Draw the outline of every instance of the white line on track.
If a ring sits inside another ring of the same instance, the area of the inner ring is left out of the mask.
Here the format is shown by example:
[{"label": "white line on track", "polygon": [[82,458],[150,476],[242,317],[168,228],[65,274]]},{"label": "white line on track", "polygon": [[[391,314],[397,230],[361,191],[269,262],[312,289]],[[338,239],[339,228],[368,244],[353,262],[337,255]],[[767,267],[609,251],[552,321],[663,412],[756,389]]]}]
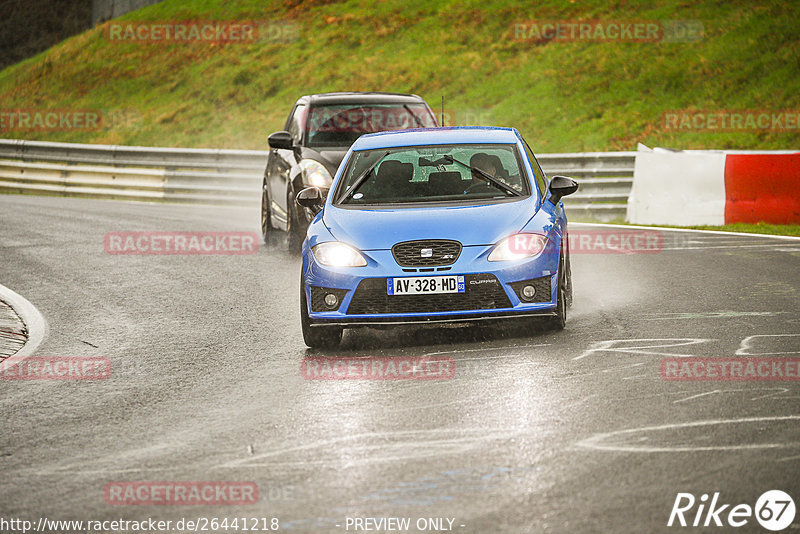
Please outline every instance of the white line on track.
[{"label": "white line on track", "polygon": [[767,391],[768,393],[756,396],[749,399],[751,401],[756,401],[765,399],[786,400],[796,399],[800,397],[793,395],[784,395],[791,392],[791,388],[781,387],[772,388],[722,389],[717,389],[693,395],[673,401],[673,404],[681,403],[712,395],[731,393],[752,393],[756,391]]},{"label": "white line on track", "polygon": [[646,432],[708,426],[769,421],[787,421],[800,419],[800,415],[789,415],[787,416],[774,416],[752,417],[732,419],[719,419],[643,427],[622,430],[605,433],[596,434],[577,443],[579,447],[604,451],[625,452],[641,452],[645,453],[662,452],[694,452],[732,450],[774,449],[781,448],[796,448],[800,446],[797,442],[785,443],[774,443],[702,446],[641,446],[633,444],[628,445],[624,444],[603,444],[602,442],[609,438]]},{"label": "white line on track", "polygon": [[761,234],[738,232],[733,232],[710,230],[706,230],[682,228],[677,228],[654,226],[630,225],[599,223],[593,223],[575,222],[568,224],[578,226],[587,226],[632,229],[636,229],[657,230],[673,232],[689,232],[705,234],[732,236],[742,236],[777,239],[796,241],[800,241],[800,237],[794,236],[783,236],[767,234]]},{"label": "white line on track", "polygon": [[794,354],[800,354],[800,350],[796,351],[772,352],[763,352],[753,353],[749,352],[749,349],[753,348],[751,344],[754,339],[759,338],[790,337],[800,337],[800,334],[765,334],[748,336],[741,341],[740,346],[735,353],[736,356],[754,356],[771,355]]},{"label": "white line on track", "polygon": [[782,247],[782,245],[777,243],[772,243],[768,244],[739,244],[711,245],[691,246],[663,247],[657,250],[662,251],[696,250],[719,249],[729,249],[734,248],[738,249],[745,248],[765,248],[784,252],[784,250],[778,247]]},{"label": "white line on track", "polygon": [[710,395],[720,393],[720,390],[712,390],[714,391],[710,391],[694,395],[681,399],[673,401],[674,404],[679,403],[685,402],[691,400]]}]

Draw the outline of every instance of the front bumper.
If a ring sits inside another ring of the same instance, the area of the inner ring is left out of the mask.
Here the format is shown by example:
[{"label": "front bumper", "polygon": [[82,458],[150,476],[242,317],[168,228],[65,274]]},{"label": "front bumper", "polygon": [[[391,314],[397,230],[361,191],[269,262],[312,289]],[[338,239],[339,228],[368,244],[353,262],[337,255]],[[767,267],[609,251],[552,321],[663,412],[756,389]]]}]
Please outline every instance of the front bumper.
[{"label": "front bumper", "polygon": [[[424,324],[438,322],[459,322],[532,316],[551,316],[555,314],[558,273],[558,252],[553,250],[547,250],[537,258],[507,262],[488,262],[487,257],[493,246],[465,246],[455,264],[429,269],[407,269],[398,265],[390,250],[362,251],[369,265],[356,268],[332,268],[317,263],[312,253],[307,249],[303,257],[306,295],[311,323],[321,325],[361,326],[379,324]],[[441,276],[458,275],[464,276],[465,292],[419,295],[387,295],[386,278],[393,277]],[[526,301],[520,292],[525,285],[535,285],[536,297]],[[336,295],[336,306],[330,307],[324,303],[324,297],[330,293]]]}]

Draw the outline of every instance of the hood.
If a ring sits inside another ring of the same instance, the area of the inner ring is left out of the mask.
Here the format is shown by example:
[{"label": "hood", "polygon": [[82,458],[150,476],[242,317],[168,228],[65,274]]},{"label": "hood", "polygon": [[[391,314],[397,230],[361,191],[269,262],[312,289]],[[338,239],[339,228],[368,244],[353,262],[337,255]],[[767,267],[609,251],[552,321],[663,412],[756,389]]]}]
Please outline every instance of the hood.
[{"label": "hood", "polygon": [[510,234],[520,230],[533,216],[536,204],[535,196],[520,200],[470,206],[447,206],[386,209],[344,209],[331,205],[325,207],[323,221],[335,239],[351,244],[362,250],[390,249],[397,242],[422,239],[450,239],[460,241],[464,246],[477,245],[491,245]]},{"label": "hood", "polygon": [[312,159],[320,162],[326,167],[332,176],[334,176],[349,148],[334,148],[319,150],[306,147],[303,147],[301,153],[301,158],[306,159]]}]

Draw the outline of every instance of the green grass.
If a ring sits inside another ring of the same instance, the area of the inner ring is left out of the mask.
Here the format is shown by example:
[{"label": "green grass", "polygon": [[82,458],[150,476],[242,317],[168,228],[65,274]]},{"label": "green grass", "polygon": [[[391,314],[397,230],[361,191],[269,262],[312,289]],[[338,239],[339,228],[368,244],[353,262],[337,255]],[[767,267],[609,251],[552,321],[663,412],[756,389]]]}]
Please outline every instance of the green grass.
[{"label": "green grass", "polygon": [[[446,96],[445,108],[456,123],[516,126],[538,152],[633,150],[637,143],[678,148],[796,148],[800,131],[712,132],[667,131],[661,114],[675,110],[790,110],[800,108],[800,4],[790,2],[712,1],[672,1],[656,6],[650,2],[544,0],[531,5],[507,1],[445,0],[437,2],[407,0],[324,2],[290,0],[266,3],[259,0],[168,0],[124,16],[125,21],[214,20],[265,20],[291,25],[297,36],[289,42],[159,44],[109,43],[101,26],[67,40],[45,52],[0,72],[0,111],[21,108],[31,110],[70,109],[97,110],[121,120],[96,131],[0,131],[1,137],[114,144],[264,149],[268,133],[281,128],[292,103],[301,94],[339,90],[380,90],[418,93],[438,110],[441,94]],[[513,40],[513,24],[535,19],[629,21],[673,19],[702,21],[704,39],[691,43],[535,42]]]}]

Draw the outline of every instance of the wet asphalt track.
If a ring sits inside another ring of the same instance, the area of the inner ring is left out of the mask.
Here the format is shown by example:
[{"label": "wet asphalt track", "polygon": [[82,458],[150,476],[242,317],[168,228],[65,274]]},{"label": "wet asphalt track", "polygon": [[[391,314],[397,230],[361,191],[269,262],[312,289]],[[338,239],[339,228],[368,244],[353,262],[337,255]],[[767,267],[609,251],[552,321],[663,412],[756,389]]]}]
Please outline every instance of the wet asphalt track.
[{"label": "wet asphalt track", "polygon": [[[285,532],[345,532],[346,517],[453,518],[456,532],[667,532],[666,523],[677,492],[720,492],[723,503],[753,503],[765,490],[782,489],[800,501],[800,382],[665,382],[659,375],[659,362],[667,354],[733,358],[734,354],[800,356],[800,242],[741,236],[665,233],[664,250],[655,254],[573,254],[575,298],[565,332],[538,333],[525,326],[347,331],[342,348],[325,356],[443,356],[455,359],[456,377],[448,381],[307,381],[300,376],[300,361],[311,354],[302,343],[297,306],[299,259],[273,247],[249,256],[116,256],[103,253],[103,236],[108,231],[167,230],[258,230],[256,211],[72,199],[0,196],[0,283],[27,297],[48,320],[50,331],[36,355],[103,356],[112,360],[112,378],[104,381],[0,381],[0,518],[100,519],[278,517]],[[258,504],[247,506],[112,506],[103,501],[104,486],[113,481],[199,481],[255,481],[261,491]],[[762,531],[752,518],[739,532]]]}]

